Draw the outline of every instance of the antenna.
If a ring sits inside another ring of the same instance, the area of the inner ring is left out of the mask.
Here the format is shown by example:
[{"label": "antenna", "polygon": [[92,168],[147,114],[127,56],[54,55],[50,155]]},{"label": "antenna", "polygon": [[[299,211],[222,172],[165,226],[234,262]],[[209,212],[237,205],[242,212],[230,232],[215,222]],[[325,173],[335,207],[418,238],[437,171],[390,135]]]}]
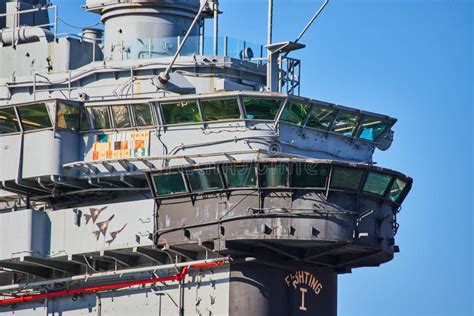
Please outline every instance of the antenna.
[{"label": "antenna", "polygon": [[311,26],[327,5],[330,0],[325,0],[321,7],[317,11],[299,34],[295,41],[288,41],[280,43],[272,43],[273,13],[273,0],[268,0],[268,21],[267,44],[267,90],[273,92],[278,90],[279,71],[278,60],[280,59],[280,55],[284,53],[283,58],[287,57],[291,51],[301,49],[306,46],[298,43],[302,37]]},{"label": "antenna", "polygon": [[309,28],[324,9],[329,2],[329,0],[325,0],[325,1],[323,4],[311,19],[298,36],[295,41],[297,43],[302,37]]}]

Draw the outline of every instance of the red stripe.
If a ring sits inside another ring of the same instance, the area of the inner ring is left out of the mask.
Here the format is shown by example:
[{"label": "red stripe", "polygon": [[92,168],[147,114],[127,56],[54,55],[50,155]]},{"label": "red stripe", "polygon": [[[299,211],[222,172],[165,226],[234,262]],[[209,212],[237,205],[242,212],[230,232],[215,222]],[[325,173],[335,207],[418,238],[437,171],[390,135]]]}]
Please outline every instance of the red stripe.
[{"label": "red stripe", "polygon": [[164,277],[133,281],[90,287],[68,290],[32,295],[28,295],[19,297],[0,300],[0,305],[5,305],[19,303],[23,303],[41,299],[52,298],[63,296],[68,296],[77,294],[90,293],[111,290],[133,286],[149,284],[168,281],[177,281],[179,282],[183,280],[187,274],[189,269],[205,268],[223,265],[223,261],[199,264],[183,267],[180,273],[173,275]]}]

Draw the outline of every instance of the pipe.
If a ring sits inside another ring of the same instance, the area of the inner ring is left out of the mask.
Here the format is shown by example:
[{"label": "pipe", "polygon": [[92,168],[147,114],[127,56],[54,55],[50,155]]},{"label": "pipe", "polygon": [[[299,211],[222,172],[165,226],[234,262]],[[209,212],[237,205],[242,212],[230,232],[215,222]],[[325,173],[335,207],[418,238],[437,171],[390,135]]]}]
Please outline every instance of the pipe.
[{"label": "pipe", "polygon": [[185,35],[183,39],[180,43],[178,48],[172,60],[165,70],[165,71],[160,73],[158,77],[159,82],[164,85],[165,84],[169,81],[169,74],[175,62],[186,42],[190,34],[200,17],[204,9],[208,6],[208,2],[206,0],[201,6],[193,21],[190,26]]},{"label": "pipe", "polygon": [[[269,47],[272,43],[272,38],[273,16],[273,0],[268,0],[268,20],[267,47]],[[266,86],[269,91],[272,91],[272,67],[270,67],[271,62],[272,54],[269,48],[267,48],[267,74],[266,72],[267,79]]]},{"label": "pipe", "polygon": [[24,303],[37,300],[68,296],[80,294],[93,293],[101,291],[109,291],[127,287],[150,284],[169,281],[176,281],[181,282],[186,276],[190,269],[194,269],[214,267],[223,265],[226,261],[222,260],[215,260],[217,261],[206,263],[202,263],[194,265],[185,265],[181,271],[177,274],[164,277],[155,278],[125,282],[89,287],[59,291],[41,294],[30,295],[0,300],[0,305],[7,305],[19,303]]},{"label": "pipe", "polygon": [[27,27],[23,26],[16,29],[6,29],[0,32],[0,43],[3,45],[15,45],[18,43],[26,43],[38,41],[44,41],[49,42],[53,40],[54,36],[52,32],[48,30],[38,27]]},{"label": "pipe", "polygon": [[272,43],[272,36],[273,18],[273,0],[268,0],[268,26],[267,41],[267,45],[271,45]]},{"label": "pipe", "polygon": [[92,274],[86,274],[63,278],[58,279],[41,281],[29,283],[9,285],[0,287],[0,292],[4,292],[19,289],[32,288],[60,283],[96,279],[118,276],[120,277],[126,274],[138,273],[162,270],[191,266],[194,268],[198,268],[205,267],[205,265],[220,262],[226,263],[230,261],[228,257],[222,257],[220,258],[201,260],[190,262],[185,262],[173,264],[160,265],[156,266],[136,268],[127,269],[116,271],[101,272]]},{"label": "pipe", "polygon": [[219,15],[218,4],[218,0],[214,0],[213,5],[213,19],[214,24],[213,29],[214,34],[213,48],[213,52],[214,56],[217,56],[218,54],[218,23]]}]

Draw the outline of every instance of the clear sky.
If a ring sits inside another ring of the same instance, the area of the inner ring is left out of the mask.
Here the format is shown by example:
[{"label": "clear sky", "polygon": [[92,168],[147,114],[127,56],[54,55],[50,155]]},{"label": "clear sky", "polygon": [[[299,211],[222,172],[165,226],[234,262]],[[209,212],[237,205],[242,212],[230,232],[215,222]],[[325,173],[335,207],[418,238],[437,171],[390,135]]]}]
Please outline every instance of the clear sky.
[{"label": "clear sky", "polygon": [[[303,60],[302,77],[302,95],[313,98],[390,115],[399,119],[395,127],[395,142],[388,152],[376,152],[375,159],[379,165],[398,170],[414,178],[413,189],[404,204],[398,219],[401,226],[395,239],[401,250],[394,260],[378,268],[358,269],[339,278],[339,316],[428,315],[474,315],[473,270],[474,209],[473,166],[473,21],[474,1],[462,0],[331,0],[327,8],[301,41],[308,47],[294,56]],[[266,0],[220,0],[223,13],[221,20],[221,34],[258,43],[266,42]],[[314,0],[275,0],[274,41],[293,40],[322,2]],[[59,0],[61,17],[74,25],[94,25],[98,16],[84,14],[80,8],[82,0]],[[63,31],[79,32],[63,25]]]}]

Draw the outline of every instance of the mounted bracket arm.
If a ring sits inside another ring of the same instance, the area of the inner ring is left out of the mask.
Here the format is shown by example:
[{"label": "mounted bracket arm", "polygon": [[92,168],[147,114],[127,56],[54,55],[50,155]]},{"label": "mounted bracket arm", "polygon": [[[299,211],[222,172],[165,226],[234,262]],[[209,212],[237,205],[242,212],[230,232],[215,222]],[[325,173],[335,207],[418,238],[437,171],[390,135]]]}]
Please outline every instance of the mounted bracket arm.
[{"label": "mounted bracket arm", "polygon": [[201,17],[201,16],[205,10],[210,10],[209,2],[210,1],[207,0],[203,1],[199,9],[199,10],[190,26],[187,31],[183,39],[178,47],[176,52],[173,57],[172,60],[165,70],[165,71],[160,73],[158,77],[159,82],[163,85],[167,84],[170,78],[169,75],[174,64],[182,49],[186,43],[187,40],[190,34],[197,23]]}]

